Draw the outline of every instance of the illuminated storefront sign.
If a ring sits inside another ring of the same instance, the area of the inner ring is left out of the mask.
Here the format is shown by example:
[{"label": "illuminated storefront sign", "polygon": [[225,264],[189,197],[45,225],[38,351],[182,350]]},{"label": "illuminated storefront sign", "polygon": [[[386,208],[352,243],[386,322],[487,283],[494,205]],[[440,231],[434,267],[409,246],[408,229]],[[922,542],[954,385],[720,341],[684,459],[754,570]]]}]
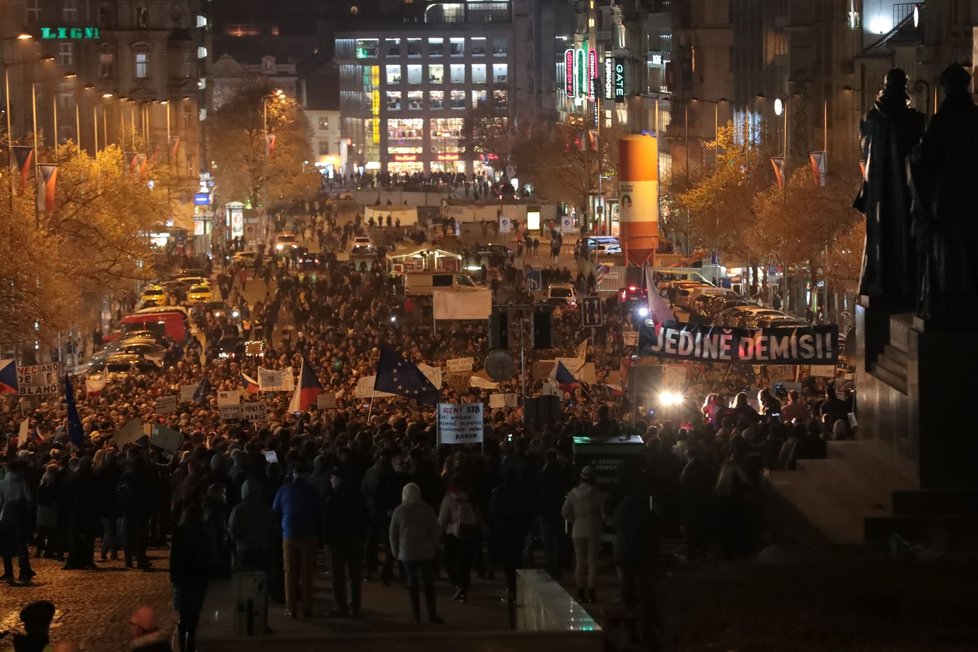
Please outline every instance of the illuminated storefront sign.
[{"label": "illuminated storefront sign", "polygon": [[574,62],[575,60],[574,49],[567,49],[565,52],[565,94],[569,97],[574,97]]},{"label": "illuminated storefront sign", "polygon": [[380,140],[380,93],[379,89],[380,83],[380,66],[371,66],[371,89],[372,87],[371,97],[372,133],[371,134],[372,143],[379,144]]},{"label": "illuminated storefront sign", "polygon": [[589,101],[594,101],[596,94],[596,80],[599,76],[598,67],[598,59],[597,52],[592,49],[587,51],[588,61],[588,65],[587,96]]},{"label": "illuminated storefront sign", "polygon": [[447,153],[445,154],[438,154],[437,158],[441,161],[455,161],[459,160],[459,154]]},{"label": "illuminated storefront sign", "polygon": [[625,101],[625,59],[621,58],[614,58],[614,98],[616,102],[621,103]]},{"label": "illuminated storefront sign", "polygon": [[604,61],[603,100],[615,100],[615,87],[614,83],[615,75],[615,59],[607,55]]},{"label": "illuminated storefront sign", "polygon": [[587,70],[586,53],[584,49],[577,49],[575,52],[574,81],[575,79],[575,97],[582,98],[586,96],[588,87],[586,78]]},{"label": "illuminated storefront sign", "polygon": [[417,161],[418,158],[417,155],[409,154],[398,154],[393,156],[393,160],[396,162],[412,162]]},{"label": "illuminated storefront sign", "polygon": [[100,28],[96,27],[40,27],[40,38],[46,40],[95,40],[100,39]]}]

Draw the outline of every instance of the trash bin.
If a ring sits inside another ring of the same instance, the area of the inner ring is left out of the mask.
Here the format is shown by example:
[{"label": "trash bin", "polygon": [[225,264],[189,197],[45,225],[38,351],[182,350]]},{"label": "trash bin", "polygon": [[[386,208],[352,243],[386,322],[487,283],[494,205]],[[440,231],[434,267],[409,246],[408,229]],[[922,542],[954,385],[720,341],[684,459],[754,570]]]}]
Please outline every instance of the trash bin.
[{"label": "trash bin", "polygon": [[259,636],[264,635],[267,628],[268,580],[267,572],[245,572],[235,573],[233,577],[236,598],[235,631],[237,635],[248,636]]}]

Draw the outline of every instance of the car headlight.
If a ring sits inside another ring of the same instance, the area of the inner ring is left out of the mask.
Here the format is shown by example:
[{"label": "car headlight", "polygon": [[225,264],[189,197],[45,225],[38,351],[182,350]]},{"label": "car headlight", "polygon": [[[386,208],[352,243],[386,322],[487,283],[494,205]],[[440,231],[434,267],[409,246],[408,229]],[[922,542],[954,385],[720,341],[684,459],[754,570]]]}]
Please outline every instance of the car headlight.
[{"label": "car headlight", "polygon": [[276,250],[281,251],[284,249],[284,245],[281,243],[277,243],[275,246]]}]

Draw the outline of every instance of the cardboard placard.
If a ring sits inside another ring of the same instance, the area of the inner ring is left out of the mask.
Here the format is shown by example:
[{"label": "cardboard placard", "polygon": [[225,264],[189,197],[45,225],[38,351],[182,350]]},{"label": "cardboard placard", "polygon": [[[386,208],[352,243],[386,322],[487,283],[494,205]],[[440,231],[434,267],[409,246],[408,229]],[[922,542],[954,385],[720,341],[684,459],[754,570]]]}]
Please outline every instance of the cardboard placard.
[{"label": "cardboard placard", "polygon": [[252,423],[262,423],[268,421],[268,412],[266,403],[263,401],[257,401],[253,402],[246,402],[241,405],[241,418]]},{"label": "cardboard placard", "polygon": [[236,405],[240,404],[240,397],[241,399],[240,391],[236,390],[231,390],[229,391],[218,391],[217,402],[218,407],[222,407]]},{"label": "cardboard placard", "polygon": [[199,385],[200,384],[192,384],[188,385],[181,385],[179,391],[179,401],[182,403],[189,402],[193,402],[195,393]]},{"label": "cardboard placard", "polygon": [[474,364],[474,358],[470,357],[463,358],[447,359],[446,361],[446,373],[460,373],[472,371]]},{"label": "cardboard placard", "polygon": [[326,392],[321,392],[317,397],[317,408],[322,410],[327,409],[336,409],[336,398],[334,394]]},{"label": "cardboard placard", "polygon": [[156,413],[162,416],[171,415],[177,413],[177,397],[173,395],[163,396],[156,399],[155,404]]},{"label": "cardboard placard", "polygon": [[483,403],[461,404],[438,403],[438,426],[439,442],[443,444],[462,444],[479,443],[483,441]]}]

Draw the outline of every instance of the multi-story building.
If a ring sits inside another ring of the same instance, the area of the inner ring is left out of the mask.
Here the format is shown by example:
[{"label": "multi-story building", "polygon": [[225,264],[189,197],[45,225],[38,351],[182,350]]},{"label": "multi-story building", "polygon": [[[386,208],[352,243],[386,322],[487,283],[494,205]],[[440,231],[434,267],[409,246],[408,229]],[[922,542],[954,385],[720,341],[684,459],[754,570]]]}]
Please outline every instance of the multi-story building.
[{"label": "multi-story building", "polygon": [[351,142],[348,158],[355,171],[385,171],[390,173],[441,172],[479,173],[500,167],[499,162],[464,145],[463,130],[466,120],[477,114],[488,114],[508,120],[514,115],[513,97],[516,90],[513,74],[515,55],[511,5],[508,0],[480,2],[428,4],[423,23],[399,25],[337,34],[335,57],[340,69],[340,104],[342,136]]},{"label": "multi-story building", "polygon": [[310,143],[314,158],[310,163],[318,168],[327,180],[331,180],[343,175],[346,168],[347,142],[342,136],[340,127],[341,119],[339,110],[327,110],[305,109],[304,113],[310,126]]},{"label": "multi-story building", "polygon": [[[42,147],[73,140],[90,153],[109,144],[118,144],[123,150],[168,160],[180,177],[197,179],[202,158],[200,121],[206,117],[200,80],[207,49],[205,32],[206,20],[195,8],[195,1],[117,0],[84,3],[77,0],[26,0],[3,3],[3,59],[10,88],[12,140],[23,139],[33,131],[32,92],[37,102],[37,131]],[[21,32],[34,38],[16,40]]]}]

